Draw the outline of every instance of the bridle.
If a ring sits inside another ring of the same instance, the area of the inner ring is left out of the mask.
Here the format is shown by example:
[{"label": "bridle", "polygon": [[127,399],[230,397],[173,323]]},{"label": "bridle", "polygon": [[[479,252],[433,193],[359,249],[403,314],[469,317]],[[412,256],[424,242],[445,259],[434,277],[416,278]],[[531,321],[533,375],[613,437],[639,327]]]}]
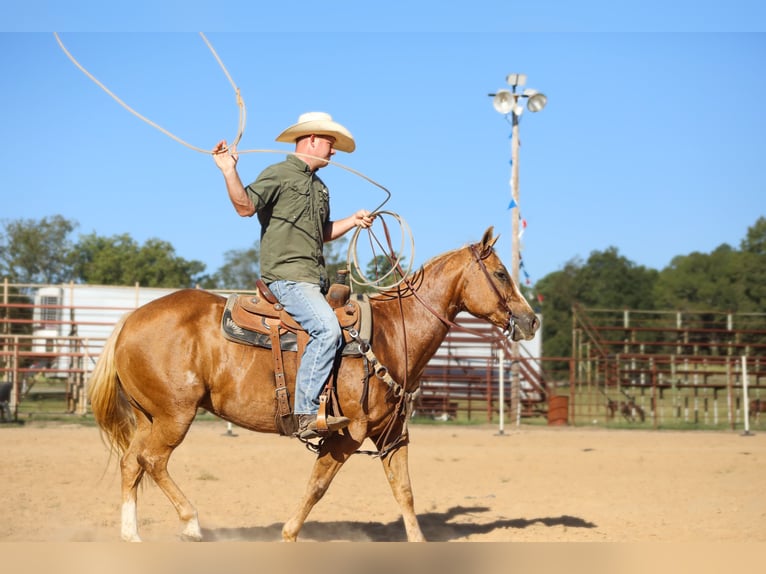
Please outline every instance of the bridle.
[{"label": "bridle", "polygon": [[508,316],[508,323],[504,330],[508,337],[512,339],[515,334],[517,321],[518,317],[514,314],[507,301],[503,296],[497,286],[485,264],[484,260],[493,252],[491,247],[485,250],[483,254],[479,252],[475,245],[470,245],[471,252],[494,292]]},{"label": "bridle", "polygon": [[470,246],[470,251],[499,301],[501,306],[508,316],[508,321],[503,330],[502,335],[495,335],[491,336],[479,331],[462,326],[444,316],[419,295],[418,291],[408,278],[404,279],[404,283],[416,299],[433,315],[449,328],[453,328],[476,336],[483,339],[493,341],[509,337],[513,338],[515,334],[518,317],[515,315],[500,291],[486,266],[483,261],[493,252],[491,246],[480,253],[475,244]]}]

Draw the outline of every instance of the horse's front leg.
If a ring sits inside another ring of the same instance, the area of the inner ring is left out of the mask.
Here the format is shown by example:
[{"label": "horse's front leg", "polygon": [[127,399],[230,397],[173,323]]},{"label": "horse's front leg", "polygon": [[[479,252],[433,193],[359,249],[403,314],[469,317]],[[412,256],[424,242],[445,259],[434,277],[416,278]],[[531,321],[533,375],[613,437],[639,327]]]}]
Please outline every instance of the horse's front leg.
[{"label": "horse's front leg", "polygon": [[311,510],[324,495],[333,479],[342,466],[351,455],[358,448],[360,443],[353,440],[347,435],[334,434],[325,441],[315,463],[303,498],[294,514],[284,525],[282,531],[283,540],[289,542],[295,542],[300,531]]},{"label": "horse's front leg", "polygon": [[420,542],[425,541],[414,508],[414,501],[408,467],[408,446],[404,445],[395,450],[382,460],[383,468],[394,496],[400,507],[406,531],[408,542]]}]

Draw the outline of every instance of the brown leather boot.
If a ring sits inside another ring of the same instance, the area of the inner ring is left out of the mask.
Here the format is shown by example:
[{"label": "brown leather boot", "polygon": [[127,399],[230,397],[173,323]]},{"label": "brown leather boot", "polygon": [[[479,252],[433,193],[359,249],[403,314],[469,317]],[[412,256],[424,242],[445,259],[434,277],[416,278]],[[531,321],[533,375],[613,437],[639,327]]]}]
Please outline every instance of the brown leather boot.
[{"label": "brown leather boot", "polygon": [[[321,436],[317,429],[317,414],[300,414],[298,417],[298,430],[295,434],[302,439],[306,439],[315,438]],[[336,432],[348,426],[350,422],[349,418],[341,416],[327,416],[326,420],[329,432]]]}]

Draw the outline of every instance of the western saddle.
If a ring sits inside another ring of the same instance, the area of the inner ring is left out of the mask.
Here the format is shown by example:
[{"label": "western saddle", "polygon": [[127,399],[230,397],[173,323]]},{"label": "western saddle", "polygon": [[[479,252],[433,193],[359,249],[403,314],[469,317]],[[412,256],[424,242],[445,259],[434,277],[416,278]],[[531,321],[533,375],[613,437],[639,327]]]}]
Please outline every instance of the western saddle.
[{"label": "western saddle", "polygon": [[[266,284],[260,279],[256,282],[257,293],[253,295],[233,294],[227,298],[221,324],[223,336],[233,342],[271,349],[274,363],[275,387],[277,407],[277,426],[283,434],[292,434],[296,427],[285,379],[282,352],[296,352],[298,364],[310,336],[291,315],[287,313]],[[342,356],[361,356],[363,352],[361,347],[366,346],[369,341],[371,329],[371,315],[367,295],[350,295],[350,288],[345,283],[333,283],[327,294],[328,303],[334,309],[343,333]],[[320,411],[317,418],[317,425],[320,430],[326,415],[327,400],[335,400],[332,376],[320,397]]]}]

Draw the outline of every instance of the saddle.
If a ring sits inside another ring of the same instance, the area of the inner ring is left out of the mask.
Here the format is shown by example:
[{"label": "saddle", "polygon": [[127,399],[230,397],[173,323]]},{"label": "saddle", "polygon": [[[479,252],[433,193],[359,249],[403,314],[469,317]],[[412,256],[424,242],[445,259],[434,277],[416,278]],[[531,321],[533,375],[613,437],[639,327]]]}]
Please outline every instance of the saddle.
[{"label": "saddle", "polygon": [[[295,430],[296,422],[292,412],[284,374],[282,351],[295,352],[299,363],[310,336],[293,317],[286,311],[261,279],[256,282],[257,294],[253,295],[232,294],[227,299],[221,322],[223,337],[233,342],[271,349],[274,362],[275,388],[277,407],[277,426],[282,434],[292,434]],[[358,294],[351,298],[348,285],[332,284],[327,295],[328,304],[334,309],[343,334],[342,356],[363,356],[362,346],[368,344],[371,331],[371,313],[367,296]],[[331,378],[320,398],[320,409],[317,419],[318,430],[322,431],[322,423],[326,424],[326,406],[329,399],[335,400]]]},{"label": "saddle", "polygon": [[[256,283],[259,292],[254,295],[233,294],[228,297],[221,322],[223,336],[230,341],[265,348],[273,349],[276,341],[280,350],[292,352],[303,351],[308,340],[308,334],[294,318],[282,307],[263,281],[259,279]],[[362,294],[350,295],[347,285],[333,284],[328,291],[327,298],[328,302],[334,310],[343,332],[344,340],[342,356],[361,356],[362,352],[359,346],[360,340],[365,343],[369,342],[371,330],[371,313],[367,296]],[[354,331],[359,334],[358,338],[351,336]]]}]

